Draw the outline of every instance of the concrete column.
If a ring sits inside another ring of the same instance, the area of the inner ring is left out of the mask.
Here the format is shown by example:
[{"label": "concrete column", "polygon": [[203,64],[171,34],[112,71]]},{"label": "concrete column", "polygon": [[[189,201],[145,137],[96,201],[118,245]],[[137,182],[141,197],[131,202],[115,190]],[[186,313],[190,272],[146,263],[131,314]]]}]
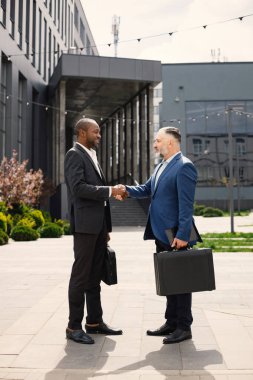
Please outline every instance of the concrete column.
[{"label": "concrete column", "polygon": [[125,167],[125,177],[127,181],[127,183],[130,183],[131,185],[131,180],[128,175],[130,172],[131,174],[131,110],[129,104],[126,106],[125,107],[125,132],[125,162],[126,160]]},{"label": "concrete column", "polygon": [[107,178],[106,178],[108,183],[111,183],[112,179],[111,161],[112,159],[112,143],[111,139],[112,133],[112,121],[110,120],[109,119],[106,128],[106,142],[107,150],[106,148],[107,153],[106,162],[107,162],[106,167],[106,174]]},{"label": "concrete column", "polygon": [[146,91],[147,95],[147,122],[146,126],[147,130],[147,177],[149,178],[152,173],[153,173],[154,167],[154,151],[153,147],[154,133],[154,126],[153,119],[154,121],[153,110],[153,88],[150,86],[148,86]]},{"label": "concrete column", "polygon": [[134,180],[138,180],[138,134],[137,113],[137,98],[134,98],[131,102],[131,139],[132,143],[130,144],[132,145],[131,150],[131,167],[132,181]]},{"label": "concrete column", "polygon": [[99,162],[102,168],[104,175],[106,175],[106,124],[103,124],[101,127],[101,140],[99,154]]},{"label": "concrete column", "polygon": [[58,135],[57,144],[58,142],[58,163],[57,167],[58,173],[57,177],[58,183],[63,183],[64,181],[64,160],[66,152],[65,153],[66,139],[65,135],[66,123],[65,119],[66,117],[65,113],[66,97],[66,83],[65,81],[61,81],[59,85],[59,92],[60,90],[59,97],[60,114],[59,123],[59,127],[57,131]]},{"label": "concrete column", "polygon": [[141,183],[145,181],[147,176],[146,175],[147,158],[146,145],[146,114],[145,109],[146,111],[145,102],[145,93],[143,90],[139,95],[139,149],[140,153],[139,158],[139,180]]},{"label": "concrete column", "polygon": [[118,182],[122,182],[123,181],[124,171],[124,152],[123,154],[124,146],[124,133],[123,114],[123,110],[121,109],[118,114],[118,153],[119,157],[118,168]]},{"label": "concrete column", "polygon": [[116,114],[114,114],[112,121],[112,183],[115,184],[117,183],[117,164],[118,158],[117,160],[118,155],[117,146],[117,128],[118,120],[116,120]]}]

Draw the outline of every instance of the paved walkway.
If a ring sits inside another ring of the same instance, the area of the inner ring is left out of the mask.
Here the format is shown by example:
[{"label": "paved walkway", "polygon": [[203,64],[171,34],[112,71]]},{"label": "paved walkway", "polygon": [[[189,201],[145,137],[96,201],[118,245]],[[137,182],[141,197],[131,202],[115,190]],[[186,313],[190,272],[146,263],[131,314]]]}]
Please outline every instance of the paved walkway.
[{"label": "paved walkway", "polygon": [[[6,246],[0,247],[0,379],[51,380],[84,380],[94,378],[100,380],[124,379],[157,380],[163,379],[174,380],[253,380],[253,254],[241,253],[222,253],[214,254],[216,274],[217,290],[212,292],[195,293],[193,297],[193,309],[194,319],[192,340],[173,345],[163,345],[161,337],[146,337],[146,328],[156,328],[164,322],[165,299],[156,295],[155,291],[152,254],[154,250],[153,242],[144,242],[142,238],[143,228],[114,229],[111,245],[117,252],[119,285],[110,287],[103,285],[102,295],[104,310],[104,318],[110,325],[123,328],[125,334],[115,337],[95,336],[96,344],[89,346],[76,344],[65,340],[65,331],[68,313],[67,298],[67,287],[72,258],[72,237],[64,237],[60,239],[41,239],[36,242],[11,242]],[[196,219],[198,228],[203,231],[229,231],[229,218],[204,219],[200,217]],[[253,216],[241,219],[236,217],[236,230],[253,231]]]}]

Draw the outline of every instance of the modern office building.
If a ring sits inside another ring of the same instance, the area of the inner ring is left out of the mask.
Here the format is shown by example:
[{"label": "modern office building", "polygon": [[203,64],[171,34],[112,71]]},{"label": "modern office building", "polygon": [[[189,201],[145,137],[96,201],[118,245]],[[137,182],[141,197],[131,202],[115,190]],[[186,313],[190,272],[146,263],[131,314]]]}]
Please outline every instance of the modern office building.
[{"label": "modern office building", "polygon": [[229,154],[230,149],[229,142],[229,131],[231,131],[233,144],[231,148],[233,165],[234,191],[235,207],[242,208],[253,208],[253,202],[253,85],[253,62],[225,63],[168,64],[162,65],[163,90],[163,99],[160,112],[161,126],[173,125],[180,128],[182,135],[182,150],[194,163],[197,167],[199,176],[196,197],[197,202],[224,208],[228,205]]},{"label": "modern office building", "polygon": [[153,61],[100,57],[90,29],[80,0],[2,0],[0,7],[0,91],[1,95],[0,108],[0,159],[5,156],[10,157],[13,149],[17,150],[19,160],[29,159],[29,166],[35,169],[41,168],[47,177],[52,180],[57,189],[56,195],[51,203],[56,216],[66,217],[66,199],[63,168],[65,152],[73,145],[73,127],[76,121],[83,116],[94,118],[101,125],[102,145],[98,154],[109,183],[123,182],[143,181],[148,177],[153,167],[152,143],[153,139],[153,89],[161,80],[161,62]]}]

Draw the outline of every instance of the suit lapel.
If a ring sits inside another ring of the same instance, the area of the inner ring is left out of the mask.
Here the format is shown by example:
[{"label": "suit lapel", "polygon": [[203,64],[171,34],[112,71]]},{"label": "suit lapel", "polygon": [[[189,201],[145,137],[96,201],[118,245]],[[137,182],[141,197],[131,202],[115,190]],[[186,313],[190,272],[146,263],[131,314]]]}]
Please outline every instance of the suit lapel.
[{"label": "suit lapel", "polygon": [[94,169],[96,173],[99,176],[100,180],[102,176],[102,180],[105,184],[106,181],[101,168],[99,164],[98,162],[98,164],[100,171],[100,173],[99,173],[97,168],[94,162],[88,153],[81,147],[77,144],[75,145],[75,149],[77,149],[80,153],[84,154],[86,158],[90,161],[93,166]]},{"label": "suit lapel", "polygon": [[[180,153],[171,160],[163,171],[158,179],[156,186],[154,189],[153,195],[154,195],[160,183],[160,182],[163,178],[168,172],[176,163],[182,156],[182,153]],[[155,183],[155,179],[154,177],[154,181],[153,186]],[[157,174],[157,171],[156,172]]]}]

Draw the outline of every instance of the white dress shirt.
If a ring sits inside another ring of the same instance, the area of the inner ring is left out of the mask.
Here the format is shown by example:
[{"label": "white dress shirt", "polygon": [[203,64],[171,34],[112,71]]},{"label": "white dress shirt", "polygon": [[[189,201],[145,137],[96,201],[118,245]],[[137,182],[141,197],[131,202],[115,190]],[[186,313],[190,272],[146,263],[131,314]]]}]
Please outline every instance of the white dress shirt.
[{"label": "white dress shirt", "polygon": [[[101,172],[99,166],[98,167],[98,162],[96,152],[94,149],[89,149],[83,145],[78,142],[75,143],[77,144],[87,152],[91,158],[94,163],[99,175],[100,175],[101,179],[102,177]],[[111,196],[112,190],[110,186],[108,186],[109,190],[109,197]]]},{"label": "white dress shirt", "polygon": [[161,165],[157,172],[155,180],[155,188],[157,185],[157,183],[160,176],[165,169],[166,167],[173,159],[175,157],[179,154],[181,154],[181,151],[178,152],[174,154],[174,155],[170,157],[166,160],[163,160],[161,163]]}]

